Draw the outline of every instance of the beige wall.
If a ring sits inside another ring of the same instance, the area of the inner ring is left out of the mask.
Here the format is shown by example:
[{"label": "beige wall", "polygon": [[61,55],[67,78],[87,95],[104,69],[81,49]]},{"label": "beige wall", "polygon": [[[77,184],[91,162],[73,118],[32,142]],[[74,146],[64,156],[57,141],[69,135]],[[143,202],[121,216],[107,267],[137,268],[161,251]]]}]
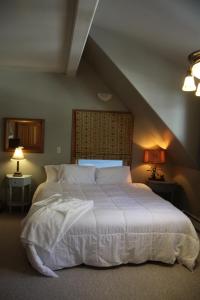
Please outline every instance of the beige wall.
[{"label": "beige wall", "polygon": [[[89,109],[112,110],[127,110],[118,98],[113,95],[113,98],[107,103],[100,101],[96,96],[97,92],[111,92],[91,68],[87,64],[82,63],[78,74],[76,78],[68,78],[64,75],[60,74],[41,73],[15,70],[16,69],[8,69],[0,70],[0,118],[1,122],[0,131],[0,168],[1,196],[3,198],[3,180],[6,173],[13,173],[16,167],[16,162],[10,160],[12,153],[3,152],[3,117],[10,117],[33,118],[40,118],[45,119],[45,151],[41,154],[31,153],[33,154],[25,154],[26,159],[20,163],[20,167],[23,173],[33,175],[33,185],[34,187],[44,180],[45,176],[43,166],[46,164],[70,163],[71,137],[71,123],[72,109]],[[61,146],[61,154],[56,153],[56,146]]]}]

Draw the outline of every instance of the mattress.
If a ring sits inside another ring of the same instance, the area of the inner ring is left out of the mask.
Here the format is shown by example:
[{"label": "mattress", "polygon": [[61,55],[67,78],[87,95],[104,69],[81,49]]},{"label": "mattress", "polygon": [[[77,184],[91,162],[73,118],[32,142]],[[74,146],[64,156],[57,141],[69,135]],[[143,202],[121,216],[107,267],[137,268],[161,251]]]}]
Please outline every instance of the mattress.
[{"label": "mattress", "polygon": [[169,202],[156,195],[151,189],[144,184],[135,183],[125,184],[104,184],[100,185],[96,184],[70,184],[55,182],[47,182],[41,184],[37,189],[33,198],[33,203],[49,197],[54,194],[59,193],[66,201],[71,199],[92,200],[94,204],[92,209],[87,212],[76,222],[73,225],[56,245],[52,251],[48,251],[37,245],[27,240],[23,240],[29,260],[34,268],[44,275],[56,277],[57,275],[54,271],[64,268],[84,264],[99,267],[107,267],[130,263],[139,264],[148,261],[157,261],[169,264],[173,264],[177,261],[192,270],[199,252],[199,240],[195,230],[189,218]]}]

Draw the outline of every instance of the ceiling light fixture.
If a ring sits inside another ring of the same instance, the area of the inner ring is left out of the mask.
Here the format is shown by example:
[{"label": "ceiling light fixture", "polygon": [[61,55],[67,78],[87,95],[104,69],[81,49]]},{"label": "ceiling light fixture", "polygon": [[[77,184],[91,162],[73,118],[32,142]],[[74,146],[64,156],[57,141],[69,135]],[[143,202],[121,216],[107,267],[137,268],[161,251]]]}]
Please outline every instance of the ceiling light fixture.
[{"label": "ceiling light fixture", "polygon": [[195,95],[198,96],[200,96],[200,85],[199,83],[197,89],[195,81],[198,81],[196,80],[200,79],[200,50],[196,50],[198,51],[193,52],[188,56],[189,66],[190,66],[186,76],[184,82],[182,89],[184,91],[190,92],[191,91],[196,91]]},{"label": "ceiling light fixture", "polygon": [[193,76],[192,76],[190,71],[188,71],[188,73],[184,80],[184,83],[182,89],[184,91],[195,91],[196,89],[195,81]]},{"label": "ceiling light fixture", "polygon": [[188,58],[189,62],[191,67],[192,75],[197,78],[200,79],[200,50],[198,50],[194,52],[189,55]]},{"label": "ceiling light fixture", "polygon": [[195,94],[196,96],[200,96],[200,82],[197,87],[196,93]]}]

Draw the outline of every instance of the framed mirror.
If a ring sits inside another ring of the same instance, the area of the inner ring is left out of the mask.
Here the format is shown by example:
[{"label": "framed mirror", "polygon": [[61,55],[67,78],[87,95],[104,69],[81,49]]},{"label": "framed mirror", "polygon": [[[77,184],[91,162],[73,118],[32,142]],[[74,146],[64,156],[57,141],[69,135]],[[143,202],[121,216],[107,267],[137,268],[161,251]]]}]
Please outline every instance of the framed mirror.
[{"label": "framed mirror", "polygon": [[12,118],[4,118],[4,151],[13,151],[16,147],[21,146],[23,146],[23,150],[26,152],[39,153],[43,153],[44,151],[44,120],[42,119],[32,119]]}]

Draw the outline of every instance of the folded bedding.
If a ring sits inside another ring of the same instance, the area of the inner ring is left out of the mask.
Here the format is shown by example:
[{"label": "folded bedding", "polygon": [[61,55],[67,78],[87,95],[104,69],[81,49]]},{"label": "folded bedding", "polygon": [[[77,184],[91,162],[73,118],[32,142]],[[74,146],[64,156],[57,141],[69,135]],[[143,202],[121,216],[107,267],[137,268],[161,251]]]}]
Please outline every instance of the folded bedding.
[{"label": "folded bedding", "polygon": [[63,182],[47,182],[40,185],[35,193],[32,206],[29,213],[24,221],[21,239],[26,249],[29,260],[35,269],[47,276],[57,277],[55,270],[82,264],[105,267],[129,263],[139,264],[148,261],[157,261],[172,264],[176,261],[184,265],[192,271],[199,252],[199,239],[191,222],[188,217],[170,203],[152,192],[150,188],[143,184],[126,183],[122,184],[70,184]]}]

